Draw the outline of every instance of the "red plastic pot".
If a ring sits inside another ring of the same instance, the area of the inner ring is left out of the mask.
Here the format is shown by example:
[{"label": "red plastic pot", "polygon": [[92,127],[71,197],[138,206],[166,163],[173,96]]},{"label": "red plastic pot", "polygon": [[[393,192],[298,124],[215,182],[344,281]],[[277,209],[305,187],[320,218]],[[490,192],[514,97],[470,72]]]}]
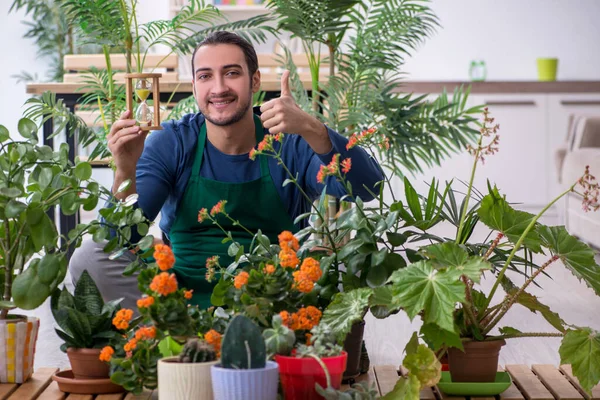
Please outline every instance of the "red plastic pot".
[{"label": "red plastic pot", "polygon": [[[327,384],[325,373],[321,365],[313,358],[300,358],[276,355],[275,360],[279,366],[280,377],[285,400],[302,400],[323,399],[316,391],[315,384],[318,383],[325,388]],[[347,358],[347,352],[342,352],[341,356],[329,357],[325,357],[321,359],[327,368],[331,379],[331,386],[337,389],[340,389],[343,374],[346,368]]]}]

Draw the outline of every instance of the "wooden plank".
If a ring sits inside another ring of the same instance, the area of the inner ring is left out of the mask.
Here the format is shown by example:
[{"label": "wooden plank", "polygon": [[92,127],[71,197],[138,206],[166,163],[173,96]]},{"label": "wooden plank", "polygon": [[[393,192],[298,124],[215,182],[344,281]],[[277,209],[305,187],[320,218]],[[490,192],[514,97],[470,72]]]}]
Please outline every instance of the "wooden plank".
[{"label": "wooden plank", "polygon": [[128,393],[124,400],[148,400],[153,399],[153,391],[148,390],[144,390],[144,392],[143,393],[139,395],[135,395],[131,393]]},{"label": "wooden plank", "polygon": [[34,400],[48,387],[51,382],[52,375],[58,371],[58,368],[41,368],[36,370],[31,378],[17,389],[10,398],[10,400]]},{"label": "wooden plank", "polygon": [[[83,84],[84,81],[89,80],[89,76],[85,71],[80,73],[68,73],[64,74],[63,78],[63,82],[67,84],[70,83],[76,83]],[[160,79],[160,83],[167,82],[177,82],[179,79],[179,72],[162,72],[162,76]],[[115,81],[117,84],[121,84],[125,82],[125,73],[115,73],[114,76]]]},{"label": "wooden plank", "polygon": [[[430,387],[426,387],[420,391],[420,399],[423,400],[436,400],[437,398],[432,388]],[[405,376],[408,374],[408,370],[403,366],[402,365],[399,367],[399,371],[401,376]]]},{"label": "wooden plank", "polygon": [[528,400],[555,400],[553,395],[549,392],[542,382],[538,378],[530,369],[530,368],[524,365],[506,365],[505,368],[511,376],[514,382]]},{"label": "wooden plank", "polygon": [[381,366],[374,366],[374,371],[379,391],[382,396],[392,391],[399,378],[398,372],[395,366],[391,365],[385,365]]},{"label": "wooden plank", "polygon": [[554,365],[540,364],[532,365],[532,370],[551,392],[557,400],[582,400],[583,397]]},{"label": "wooden plank", "polygon": [[505,391],[499,395],[500,400],[524,400],[525,398],[523,394],[521,392],[513,382],[509,388]]},{"label": "wooden plank", "polygon": [[[75,55],[64,55],[64,69],[68,71],[81,70],[88,70],[92,66],[101,69],[106,68],[106,62],[104,54],[79,54]],[[144,62],[144,68],[151,68],[156,66],[160,62],[160,68],[165,68],[174,69],[178,68],[178,57],[175,53],[167,56],[163,54],[148,54]],[[113,70],[126,70],[127,61],[124,54],[110,54],[111,66]],[[132,68],[135,69],[136,65],[136,59],[132,58]]]},{"label": "wooden plank", "polygon": [[581,386],[577,378],[573,374],[571,365],[561,365],[559,369],[565,376],[577,389],[586,399],[591,400],[600,400],[600,385],[593,387],[591,396],[585,392],[585,391]]},{"label": "wooden plank", "polygon": [[17,389],[18,385],[13,383],[2,383],[4,384],[0,384],[0,400],[4,400],[8,398],[8,396],[12,393]]},{"label": "wooden plank", "polygon": [[58,383],[54,381],[50,383],[50,384],[38,398],[37,400],[63,400],[68,395],[59,390]]},{"label": "wooden plank", "polygon": [[451,396],[446,394],[441,391],[437,385],[434,388],[435,393],[437,393],[438,397],[443,400],[447,400],[445,399],[452,400],[466,400],[466,398],[465,397],[455,396]]},{"label": "wooden plank", "polygon": [[125,393],[117,393],[115,394],[110,394],[98,395],[95,400],[121,400],[125,397]]},{"label": "wooden plank", "polygon": [[66,400],[93,400],[93,395],[79,394],[70,394],[67,398]]}]

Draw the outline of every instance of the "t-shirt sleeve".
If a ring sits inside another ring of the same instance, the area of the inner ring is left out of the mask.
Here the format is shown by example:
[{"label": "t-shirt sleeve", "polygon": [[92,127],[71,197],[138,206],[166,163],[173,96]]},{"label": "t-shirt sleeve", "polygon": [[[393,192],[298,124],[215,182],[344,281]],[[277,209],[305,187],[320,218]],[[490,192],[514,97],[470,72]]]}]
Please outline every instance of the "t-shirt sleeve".
[{"label": "t-shirt sleeve", "polygon": [[[360,198],[365,201],[373,200],[374,196],[370,193],[379,193],[378,183],[384,180],[384,176],[381,168],[378,162],[363,149],[358,146],[348,150],[346,148],[348,139],[328,127],[326,128],[330,139],[333,145],[332,150],[326,154],[316,154],[305,141],[305,156],[309,160],[306,171],[305,184],[308,192],[313,198],[319,196],[325,185],[317,182],[317,175],[321,166],[329,164],[335,154],[340,154],[340,162],[347,158],[351,158],[351,168],[346,177],[352,188],[352,195]],[[339,198],[348,194],[343,185],[332,176],[326,178],[325,183],[327,186],[327,193],[331,195]]]}]

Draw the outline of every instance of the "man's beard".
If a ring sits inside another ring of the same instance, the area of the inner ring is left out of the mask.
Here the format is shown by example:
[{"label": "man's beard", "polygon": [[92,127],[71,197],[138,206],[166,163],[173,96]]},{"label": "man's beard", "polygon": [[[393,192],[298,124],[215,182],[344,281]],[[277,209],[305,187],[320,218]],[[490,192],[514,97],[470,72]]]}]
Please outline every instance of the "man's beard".
[{"label": "man's beard", "polygon": [[[210,115],[209,110],[210,105],[207,103],[207,109],[203,110],[200,106],[200,111],[204,116],[206,120],[217,126],[226,126],[234,124],[240,121],[244,116],[247,112],[250,107],[250,104],[252,97],[251,93],[246,102],[242,102],[240,101],[239,105],[231,117],[223,117],[226,119],[216,119]],[[240,100],[240,98],[238,97],[235,99]],[[228,97],[226,96],[219,96],[222,97]]]}]

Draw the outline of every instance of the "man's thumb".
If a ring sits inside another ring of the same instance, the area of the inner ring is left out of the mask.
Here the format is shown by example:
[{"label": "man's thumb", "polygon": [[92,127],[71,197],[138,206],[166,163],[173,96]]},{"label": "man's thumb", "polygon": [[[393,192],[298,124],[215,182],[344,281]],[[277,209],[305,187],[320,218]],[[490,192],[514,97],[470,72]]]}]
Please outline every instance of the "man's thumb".
[{"label": "man's thumb", "polygon": [[281,96],[292,96],[292,94],[289,85],[289,77],[290,73],[289,70],[286,70],[282,73],[281,78]]}]

